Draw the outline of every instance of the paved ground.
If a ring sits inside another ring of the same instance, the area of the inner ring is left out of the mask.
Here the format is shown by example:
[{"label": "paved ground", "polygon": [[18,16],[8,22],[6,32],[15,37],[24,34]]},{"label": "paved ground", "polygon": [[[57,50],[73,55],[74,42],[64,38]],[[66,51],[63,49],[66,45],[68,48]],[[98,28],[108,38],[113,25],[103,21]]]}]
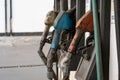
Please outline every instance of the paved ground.
[{"label": "paved ground", "polygon": [[[0,37],[0,80],[47,80],[46,73],[46,69],[44,65],[37,52],[38,48],[39,48],[39,44],[40,38],[39,36],[25,36],[23,37]],[[47,45],[44,51],[47,52],[49,48],[49,46]]]},{"label": "paved ground", "polygon": [[[40,40],[40,36],[19,36],[17,37],[0,37],[0,80],[48,80],[46,74],[46,67],[44,65],[37,52],[39,47]],[[43,53],[47,53],[50,47],[50,45],[48,44],[46,44],[43,51],[45,52]],[[71,80],[75,80],[74,77],[74,72],[70,73],[73,75],[70,76]]]}]

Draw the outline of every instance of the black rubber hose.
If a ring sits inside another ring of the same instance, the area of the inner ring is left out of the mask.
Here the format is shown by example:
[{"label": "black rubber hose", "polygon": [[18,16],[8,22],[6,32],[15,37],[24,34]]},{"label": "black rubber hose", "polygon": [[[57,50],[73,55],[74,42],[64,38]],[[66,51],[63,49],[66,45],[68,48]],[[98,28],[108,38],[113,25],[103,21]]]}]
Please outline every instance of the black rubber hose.
[{"label": "black rubber hose", "polygon": [[[42,49],[43,48],[39,49],[38,53],[41,58],[46,66],[47,66],[47,59],[44,54],[42,50]],[[52,72],[54,76],[53,75],[54,79],[55,80],[57,80],[57,77],[53,69],[52,68]]]},{"label": "black rubber hose", "polygon": [[[47,59],[45,55],[42,50],[43,50],[44,44],[45,46],[45,41],[47,37],[49,32],[50,26],[48,26],[46,25],[44,32],[43,31],[40,43],[40,46],[38,52],[38,53],[42,60],[45,65],[46,67],[47,65]],[[52,70],[54,80],[57,80],[57,77],[53,69]]]}]

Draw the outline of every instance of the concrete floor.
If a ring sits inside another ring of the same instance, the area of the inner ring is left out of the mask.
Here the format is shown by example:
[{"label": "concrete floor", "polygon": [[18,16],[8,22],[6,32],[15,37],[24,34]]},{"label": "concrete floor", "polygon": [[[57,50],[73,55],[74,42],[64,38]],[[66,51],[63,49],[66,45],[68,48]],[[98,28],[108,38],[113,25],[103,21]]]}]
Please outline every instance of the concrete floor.
[{"label": "concrete floor", "polygon": [[[0,80],[48,80],[46,74],[46,69],[44,65],[37,52],[38,51],[40,38],[39,36],[25,36],[23,37],[0,37]],[[47,46],[44,51],[48,51],[49,47],[50,46]]]},{"label": "concrete floor", "polygon": [[[40,40],[40,36],[20,36],[16,37],[0,37],[0,80],[48,80],[47,77],[46,72],[47,74],[46,68],[44,64],[39,56],[37,52],[39,47]],[[45,52],[43,53],[48,53],[48,51],[50,47],[50,45],[48,44],[46,44],[43,50]],[[71,73],[70,80],[75,80],[74,77],[75,72],[72,71]]]}]

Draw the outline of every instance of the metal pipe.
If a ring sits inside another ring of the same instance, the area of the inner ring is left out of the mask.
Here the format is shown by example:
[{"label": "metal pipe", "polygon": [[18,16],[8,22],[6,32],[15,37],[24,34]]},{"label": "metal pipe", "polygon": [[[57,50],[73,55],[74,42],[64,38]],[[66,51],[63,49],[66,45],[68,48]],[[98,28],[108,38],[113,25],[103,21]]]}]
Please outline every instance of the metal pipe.
[{"label": "metal pipe", "polygon": [[7,24],[8,26],[7,19],[7,0],[5,0],[5,32],[7,36],[7,26],[8,28]]},{"label": "metal pipe", "polygon": [[69,9],[73,8],[76,4],[76,0],[68,0],[68,7]]},{"label": "metal pipe", "polygon": [[12,0],[10,0],[10,35],[12,35]]},{"label": "metal pipe", "polygon": [[54,11],[59,12],[60,10],[60,0],[54,0]]},{"label": "metal pipe", "polygon": [[83,15],[84,13],[85,15],[85,0],[76,0],[76,23]]},{"label": "metal pipe", "polygon": [[[76,0],[76,24],[77,22],[85,13],[85,0]],[[80,43],[79,46],[84,46],[85,40],[85,35],[83,35],[83,36],[79,43]]]},{"label": "metal pipe", "polygon": [[102,64],[103,70],[103,74],[104,80],[109,80],[109,65],[110,51],[110,26],[111,22],[110,24],[111,12],[111,0],[107,1],[109,0],[97,0],[100,1],[100,23],[101,37],[101,42],[102,48],[101,46],[102,54],[102,62],[103,66]]},{"label": "metal pipe", "polygon": [[92,7],[93,13],[94,27],[94,32],[95,42],[96,56],[96,62],[97,76],[97,80],[103,80],[102,66],[101,55],[101,47],[100,34],[99,24],[98,19],[98,13],[96,0],[92,0]]},{"label": "metal pipe", "polygon": [[68,0],[60,0],[60,10],[63,11],[67,11],[68,9]]}]

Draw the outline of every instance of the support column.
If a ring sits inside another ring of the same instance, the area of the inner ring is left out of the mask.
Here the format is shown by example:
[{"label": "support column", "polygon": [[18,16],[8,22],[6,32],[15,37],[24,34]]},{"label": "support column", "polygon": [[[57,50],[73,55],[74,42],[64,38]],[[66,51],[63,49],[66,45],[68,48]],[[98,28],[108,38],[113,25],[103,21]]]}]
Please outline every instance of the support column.
[{"label": "support column", "polygon": [[118,56],[117,54],[118,58],[118,75],[119,73],[118,77],[119,76],[118,80],[120,80],[120,0],[114,0],[114,9],[115,7],[114,11],[115,9],[114,15],[115,13],[115,24],[116,32],[116,36],[117,40],[116,38],[117,42],[117,50]]}]

